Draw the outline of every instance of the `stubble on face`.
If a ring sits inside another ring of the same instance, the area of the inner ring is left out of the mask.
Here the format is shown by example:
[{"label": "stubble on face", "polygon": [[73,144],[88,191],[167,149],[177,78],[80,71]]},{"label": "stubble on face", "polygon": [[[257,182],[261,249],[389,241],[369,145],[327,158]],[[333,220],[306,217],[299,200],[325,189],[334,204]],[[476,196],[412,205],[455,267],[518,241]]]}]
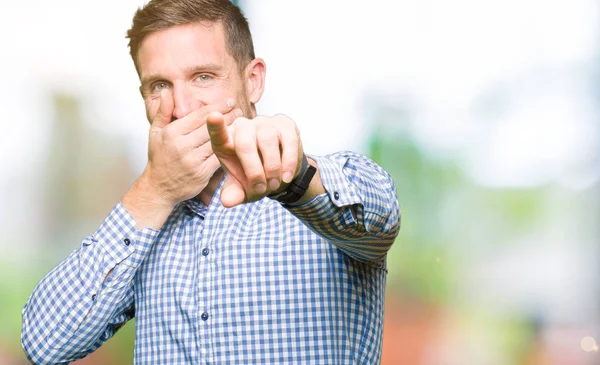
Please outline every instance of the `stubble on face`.
[{"label": "stubble on face", "polygon": [[252,119],[254,118],[256,113],[254,109],[251,105],[247,91],[246,85],[246,81],[242,81],[242,88],[238,94],[237,98],[237,102],[238,106],[242,111],[245,118]]}]

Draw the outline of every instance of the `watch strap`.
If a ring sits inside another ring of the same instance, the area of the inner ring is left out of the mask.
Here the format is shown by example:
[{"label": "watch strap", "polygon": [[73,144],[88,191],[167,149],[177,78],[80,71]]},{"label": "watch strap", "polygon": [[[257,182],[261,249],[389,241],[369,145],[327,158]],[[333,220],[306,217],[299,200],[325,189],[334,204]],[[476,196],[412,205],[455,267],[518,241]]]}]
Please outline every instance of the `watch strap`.
[{"label": "watch strap", "polygon": [[309,164],[308,160],[305,154],[303,154],[301,164],[300,170],[296,178],[292,180],[286,188],[286,189],[280,192],[274,192],[268,195],[269,198],[273,199],[285,204],[291,204],[297,202],[306,192],[310,184],[310,183],[316,172],[316,168]]}]

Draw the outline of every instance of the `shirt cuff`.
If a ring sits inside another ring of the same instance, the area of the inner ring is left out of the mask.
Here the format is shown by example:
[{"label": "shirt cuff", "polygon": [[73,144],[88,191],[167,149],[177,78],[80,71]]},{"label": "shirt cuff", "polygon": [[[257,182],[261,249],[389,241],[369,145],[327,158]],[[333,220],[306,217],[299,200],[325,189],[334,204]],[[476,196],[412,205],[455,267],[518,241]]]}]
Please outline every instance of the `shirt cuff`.
[{"label": "shirt cuff", "polygon": [[139,266],[150,250],[157,236],[160,231],[150,228],[145,228],[137,231],[135,219],[129,213],[120,201],[99,228],[93,235],[92,240],[98,243],[106,253],[109,260],[103,264],[107,267],[111,268],[119,264],[126,264],[129,266]]},{"label": "shirt cuff", "polygon": [[332,218],[340,214],[340,208],[346,208],[342,214],[343,220],[346,224],[355,223],[355,218],[350,207],[356,204],[362,204],[357,188],[353,186],[345,175],[343,171],[344,166],[347,162],[347,158],[342,160],[333,160],[326,157],[320,157],[309,155],[308,157],[316,162],[325,193],[317,196],[310,201],[301,205],[285,205],[286,208],[295,214],[299,218],[309,219],[319,217],[322,219]]}]

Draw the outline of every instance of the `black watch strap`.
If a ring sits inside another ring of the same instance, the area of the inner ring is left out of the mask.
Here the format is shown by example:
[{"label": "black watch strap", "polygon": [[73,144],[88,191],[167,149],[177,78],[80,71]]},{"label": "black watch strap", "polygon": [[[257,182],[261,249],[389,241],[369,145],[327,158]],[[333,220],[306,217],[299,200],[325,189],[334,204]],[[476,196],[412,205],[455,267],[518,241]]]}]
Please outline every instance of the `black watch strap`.
[{"label": "black watch strap", "polygon": [[269,198],[273,199],[285,204],[291,204],[297,202],[306,192],[310,184],[310,183],[316,172],[316,168],[309,164],[307,157],[303,153],[300,170],[296,178],[292,180],[285,190],[278,192],[274,192],[268,195]]}]

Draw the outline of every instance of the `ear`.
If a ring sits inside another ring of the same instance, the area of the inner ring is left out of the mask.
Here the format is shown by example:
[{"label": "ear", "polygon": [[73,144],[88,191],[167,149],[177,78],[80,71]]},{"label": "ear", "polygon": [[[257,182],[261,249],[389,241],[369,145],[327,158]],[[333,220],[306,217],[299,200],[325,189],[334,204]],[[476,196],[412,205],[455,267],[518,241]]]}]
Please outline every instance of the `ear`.
[{"label": "ear", "polygon": [[264,90],[266,73],[266,65],[263,59],[259,58],[256,58],[248,64],[245,72],[247,84],[247,95],[249,96],[249,100],[252,104],[256,104],[261,98]]}]

